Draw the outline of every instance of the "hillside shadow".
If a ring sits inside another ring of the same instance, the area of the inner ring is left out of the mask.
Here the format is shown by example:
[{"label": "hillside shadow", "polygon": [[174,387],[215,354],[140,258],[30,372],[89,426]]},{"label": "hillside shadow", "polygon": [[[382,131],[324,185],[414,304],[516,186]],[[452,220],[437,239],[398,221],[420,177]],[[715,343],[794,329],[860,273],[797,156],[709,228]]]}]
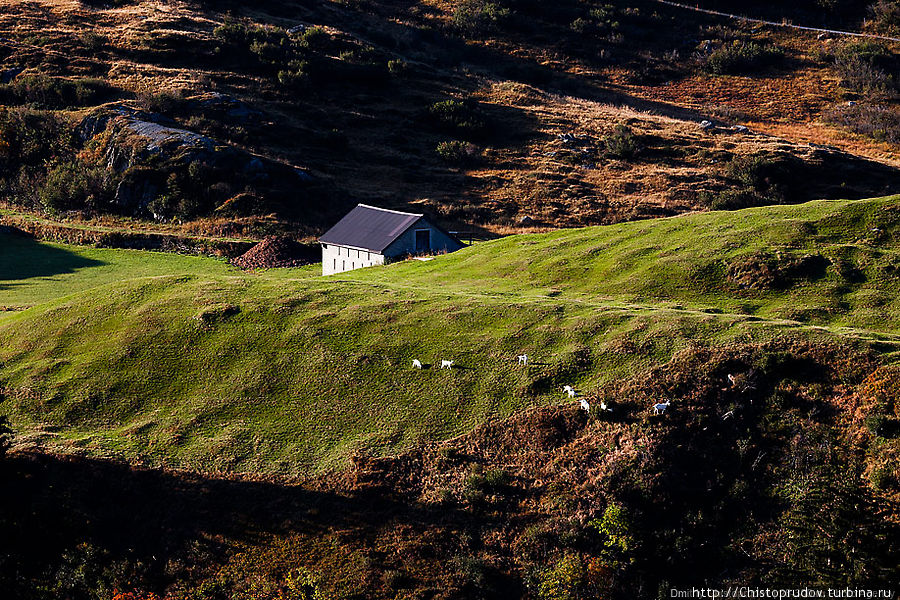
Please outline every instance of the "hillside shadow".
[{"label": "hillside shadow", "polygon": [[0,231],[0,291],[18,285],[21,280],[50,277],[74,272],[79,269],[103,265],[104,262],[84,257],[66,250],[40,243],[36,240],[26,235]]},{"label": "hillside shadow", "polygon": [[307,536],[320,536],[337,531],[346,542],[364,542],[401,522],[427,528],[460,519],[459,510],[430,508],[396,496],[379,487],[346,494],[262,481],[211,479],[199,475],[138,468],[110,461],[22,452],[11,455],[0,466],[0,477],[9,493],[0,495],[0,583],[5,587],[19,585],[24,593],[35,580],[58,568],[60,558],[82,543],[97,549],[106,564],[121,561],[143,566],[145,584],[161,590],[172,581],[171,560],[190,568],[207,567],[225,558],[229,548],[257,543],[274,533],[297,533]]}]

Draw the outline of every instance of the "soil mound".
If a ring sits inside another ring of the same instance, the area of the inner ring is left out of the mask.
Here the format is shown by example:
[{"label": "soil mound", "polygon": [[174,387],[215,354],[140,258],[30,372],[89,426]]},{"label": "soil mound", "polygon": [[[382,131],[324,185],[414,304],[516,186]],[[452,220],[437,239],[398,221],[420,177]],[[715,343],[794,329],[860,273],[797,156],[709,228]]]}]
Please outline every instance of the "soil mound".
[{"label": "soil mound", "polygon": [[270,268],[295,267],[311,264],[316,258],[315,248],[311,246],[302,244],[288,237],[282,236],[268,236],[239,257],[233,259],[232,263],[244,270],[249,270]]}]

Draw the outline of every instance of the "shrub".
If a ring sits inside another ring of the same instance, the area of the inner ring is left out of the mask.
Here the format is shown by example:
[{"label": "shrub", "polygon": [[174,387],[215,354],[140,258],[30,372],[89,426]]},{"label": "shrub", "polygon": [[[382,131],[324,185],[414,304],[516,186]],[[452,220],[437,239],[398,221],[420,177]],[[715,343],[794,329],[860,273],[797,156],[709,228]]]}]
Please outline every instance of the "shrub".
[{"label": "shrub", "polygon": [[719,75],[751,72],[776,63],[782,59],[784,55],[782,50],[770,45],[764,46],[754,42],[735,41],[727,43],[714,51],[706,58],[704,67],[707,72]]},{"label": "shrub", "polygon": [[713,194],[706,192],[701,194],[701,203],[706,205],[712,210],[737,210],[766,205],[766,199],[759,194],[752,190],[744,189],[737,190],[727,190]]},{"label": "shrub", "polygon": [[255,57],[260,63],[273,65],[282,64],[294,59],[301,49],[307,47],[302,38],[295,43],[284,28],[258,25],[248,21],[237,21],[226,17],[223,24],[215,28],[213,32],[214,36],[227,46],[234,50]]},{"label": "shrub", "polygon": [[900,113],[882,106],[858,105],[839,107],[825,113],[824,119],[832,123],[843,126],[856,133],[872,137],[877,140],[894,144],[900,144]]},{"label": "shrub", "polygon": [[18,77],[8,84],[0,85],[0,97],[8,104],[30,104],[37,108],[65,108],[77,106],[85,106],[99,103],[112,94],[113,88],[101,80],[93,79],[84,79],[72,80],[56,77],[51,77],[41,74]]},{"label": "shrub", "polygon": [[587,19],[580,17],[570,23],[570,29],[575,32],[580,34],[584,34],[588,31],[591,24]]},{"label": "shrub", "polygon": [[604,556],[610,565],[619,565],[633,562],[633,555],[636,545],[630,516],[626,508],[619,504],[611,504],[606,507],[602,516],[599,520],[594,520],[589,523],[601,537]]},{"label": "shrub", "polygon": [[301,47],[312,50],[326,50],[331,41],[331,37],[326,30],[320,27],[310,27],[298,34],[298,40]]},{"label": "shrub", "polygon": [[747,187],[761,191],[770,187],[774,179],[783,175],[782,166],[778,160],[763,154],[757,154],[746,156],[739,156],[730,161],[725,168],[726,177],[737,181]]},{"label": "shrub", "polygon": [[453,133],[462,136],[475,136],[483,132],[485,124],[478,110],[476,103],[468,100],[458,100],[452,99],[433,103],[428,110],[429,118],[437,129]]},{"label": "shrub", "polygon": [[866,417],[865,422],[866,426],[873,435],[878,436],[882,436],[886,433],[888,422],[887,416],[880,414],[871,414]]},{"label": "shrub", "polygon": [[288,574],[285,581],[285,586],[289,594],[288,598],[292,600],[325,600],[326,596],[320,589],[319,577],[313,574],[303,567],[292,570]]},{"label": "shrub", "polygon": [[471,37],[495,31],[502,22],[510,16],[510,11],[497,3],[486,0],[463,0],[453,13],[453,24],[463,35]]},{"label": "shrub", "polygon": [[292,64],[291,68],[279,70],[277,76],[279,83],[287,87],[295,87],[307,83],[309,79],[309,63],[306,61],[299,61]]},{"label": "shrub", "polygon": [[181,89],[174,92],[169,91],[147,92],[139,93],[136,99],[139,107],[149,112],[165,114],[170,115],[177,111],[184,99],[184,93]]},{"label": "shrub", "polygon": [[593,561],[586,562],[582,557],[576,554],[567,554],[561,558],[549,569],[540,575],[537,587],[537,597],[541,600],[578,600],[582,598],[599,597],[594,574]]},{"label": "shrub", "polygon": [[464,482],[465,488],[488,493],[496,493],[505,490],[509,485],[511,481],[510,475],[505,471],[501,469],[496,469],[478,473],[471,473]]},{"label": "shrub", "polygon": [[761,153],[753,155],[735,157],[724,167],[724,176],[738,185],[737,189],[731,189],[716,193],[703,193],[700,200],[714,210],[735,210],[750,207],[786,203],[788,194],[789,184],[797,174],[791,171],[800,167],[781,157]]},{"label": "shrub", "polygon": [[108,38],[104,35],[88,31],[90,32],[85,32],[80,35],[80,39],[85,48],[94,52],[101,50],[108,44]]},{"label": "shrub", "polygon": [[503,582],[496,570],[483,560],[473,556],[459,555],[450,560],[450,566],[455,575],[456,582],[467,598],[494,598],[504,596],[502,587]]},{"label": "shrub", "polygon": [[387,66],[389,73],[393,75],[397,75],[401,74],[407,70],[408,66],[406,62],[402,60],[398,59],[392,59],[387,62]]},{"label": "shrub", "polygon": [[102,165],[88,165],[78,160],[57,163],[49,169],[46,179],[38,194],[40,203],[45,210],[52,213],[74,210],[95,210],[108,204],[114,191],[108,171]]},{"label": "shrub", "polygon": [[52,113],[18,108],[12,109],[0,109],[0,174],[14,174],[21,166],[30,166],[37,167],[62,156],[69,155],[72,150],[72,140],[69,128],[64,121]]},{"label": "shrub", "polygon": [[890,32],[900,28],[900,3],[896,0],[879,0],[868,7],[868,11],[879,30]]},{"label": "shrub", "polygon": [[604,137],[604,143],[607,155],[615,158],[619,158],[623,159],[632,158],[637,155],[640,149],[640,144],[638,139],[629,126],[622,124],[618,124],[610,134]]},{"label": "shrub", "polygon": [[887,465],[883,465],[876,468],[871,472],[870,479],[875,488],[882,491],[889,491],[897,488],[898,484],[898,480],[896,475],[892,469]]},{"label": "shrub", "polygon": [[436,152],[441,159],[448,163],[458,165],[463,165],[471,163],[478,155],[477,147],[470,143],[456,140],[451,140],[438,143],[436,148]]},{"label": "shrub", "polygon": [[618,10],[613,4],[605,4],[604,5],[591,9],[589,14],[595,26],[601,30],[612,31],[619,29],[620,25],[618,18]]},{"label": "shrub", "polygon": [[835,53],[834,62],[844,86],[859,93],[874,96],[884,96],[891,97],[897,94],[897,81],[892,73],[897,67],[895,57],[883,44],[869,41],[862,41],[845,44]]}]

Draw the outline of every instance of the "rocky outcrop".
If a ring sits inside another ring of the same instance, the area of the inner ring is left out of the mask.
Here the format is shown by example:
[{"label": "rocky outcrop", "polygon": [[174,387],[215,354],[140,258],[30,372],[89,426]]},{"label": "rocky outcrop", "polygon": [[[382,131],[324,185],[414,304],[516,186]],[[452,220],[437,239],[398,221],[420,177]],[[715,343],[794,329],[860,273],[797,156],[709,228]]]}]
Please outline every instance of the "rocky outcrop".
[{"label": "rocky outcrop", "polygon": [[[103,108],[85,117],[77,127],[76,136],[85,145],[93,144],[100,152],[106,168],[120,176],[113,202],[125,212],[138,216],[165,217],[152,209],[152,202],[166,191],[173,175],[192,184],[205,183],[240,189],[255,184],[288,188],[311,180],[309,174],[304,171],[252,155],[246,152],[218,142],[211,137],[183,128],[175,121],[161,114],[144,111],[122,104]],[[228,96],[212,94],[195,99],[200,105],[229,114],[234,118],[254,118],[252,109]],[[199,183],[197,173],[203,173],[209,181]],[[227,194],[213,205],[210,210],[226,199]]]}]

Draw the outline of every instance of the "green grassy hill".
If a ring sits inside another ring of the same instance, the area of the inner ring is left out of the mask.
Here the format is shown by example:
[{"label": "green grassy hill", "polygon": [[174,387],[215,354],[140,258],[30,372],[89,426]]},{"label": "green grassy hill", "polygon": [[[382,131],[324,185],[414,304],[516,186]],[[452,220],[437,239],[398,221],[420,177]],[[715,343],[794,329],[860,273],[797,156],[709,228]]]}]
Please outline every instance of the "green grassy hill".
[{"label": "green grassy hill", "polygon": [[[900,197],[856,201],[832,201],[682,217],[508,238],[478,245],[426,263],[415,261],[320,279],[313,268],[245,274],[218,260],[119,250],[99,250],[33,243],[6,235],[0,237],[0,256],[17,258],[0,276],[0,306],[29,308],[0,315],[0,380],[8,400],[3,406],[20,433],[19,440],[52,448],[202,470],[302,475],[339,465],[355,452],[394,452],[424,439],[444,439],[466,432],[480,422],[538,404],[566,401],[559,388],[570,382],[586,394],[606,382],[663,362],[684,346],[796,336],[870,347],[889,355],[900,342],[896,289],[900,265]],[[527,352],[534,364],[519,368],[514,357]],[[439,370],[440,359],[455,359],[457,369]],[[410,368],[415,357],[433,366],[422,371]]]}]

